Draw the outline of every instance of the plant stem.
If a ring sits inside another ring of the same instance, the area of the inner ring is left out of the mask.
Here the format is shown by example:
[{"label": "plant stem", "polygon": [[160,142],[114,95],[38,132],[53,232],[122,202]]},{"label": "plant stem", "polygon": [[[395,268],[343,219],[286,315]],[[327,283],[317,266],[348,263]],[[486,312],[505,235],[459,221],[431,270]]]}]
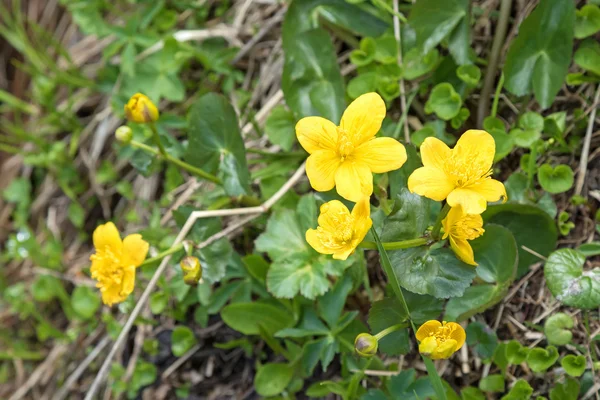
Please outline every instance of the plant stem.
[{"label": "plant stem", "polygon": [[527,174],[528,178],[527,185],[528,188],[532,188],[533,184],[533,178],[535,174],[535,170],[537,155],[537,143],[534,143],[531,148],[527,169]]},{"label": "plant stem", "polygon": [[159,149],[160,152],[165,159],[168,158],[168,154],[165,149],[162,143],[161,142],[155,123],[152,121],[148,124],[152,132],[153,140],[156,145]]},{"label": "plant stem", "polygon": [[378,340],[380,340],[389,334],[400,329],[406,328],[410,325],[407,323],[401,323],[399,324],[393,325],[374,335],[374,337]]},{"label": "plant stem", "polygon": [[[395,250],[404,249],[421,246],[427,244],[430,240],[427,238],[417,238],[408,240],[393,242],[381,242],[382,245],[385,250]],[[377,249],[377,243],[370,241],[362,241],[358,247],[368,249]]]},{"label": "plant stem", "polygon": [[491,111],[490,116],[495,117],[496,118],[499,101],[499,99],[504,82],[504,74],[502,73],[498,82],[496,89]]},{"label": "plant stem", "polygon": [[160,260],[167,256],[175,253],[183,249],[183,242],[177,245],[170,248],[160,253],[156,256],[145,260],[140,266],[141,267],[148,265],[152,263]]},{"label": "plant stem", "polygon": [[162,154],[154,148],[138,141],[132,140],[130,143],[131,146],[145,151],[151,154],[161,156],[167,161],[197,176],[210,181],[217,184],[222,185],[222,181],[217,177],[199,168],[193,166],[179,159],[168,154]]},{"label": "plant stem", "polygon": [[443,219],[444,219],[450,210],[451,207],[450,207],[448,203],[446,203],[440,212],[431,233],[431,238],[436,241],[439,240],[442,223]]}]

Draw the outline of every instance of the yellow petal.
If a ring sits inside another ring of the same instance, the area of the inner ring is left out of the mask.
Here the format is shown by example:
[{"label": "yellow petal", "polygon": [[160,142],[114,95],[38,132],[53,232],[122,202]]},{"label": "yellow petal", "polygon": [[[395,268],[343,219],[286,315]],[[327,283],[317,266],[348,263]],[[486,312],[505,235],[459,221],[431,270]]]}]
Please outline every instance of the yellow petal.
[{"label": "yellow petal", "polygon": [[349,216],[350,212],[344,204],[338,200],[333,200],[328,202],[321,205],[320,210],[320,214],[318,218],[318,224],[326,231],[330,232],[334,232],[339,229],[339,225],[340,217]]},{"label": "yellow petal", "polygon": [[136,274],[134,266],[125,267],[123,271],[122,284],[120,295],[124,300],[126,298],[133,292],[135,283],[135,278]]},{"label": "yellow petal", "polygon": [[451,208],[447,215],[442,222],[444,230],[444,234],[443,239],[447,238],[451,231],[452,226],[456,224],[465,215],[463,211],[461,205]]},{"label": "yellow petal", "polygon": [[420,147],[420,152],[423,165],[427,167],[433,167],[444,171],[444,164],[451,156],[451,150],[445,143],[438,139],[433,137],[427,137]]},{"label": "yellow petal", "polygon": [[440,169],[431,167],[422,167],[417,169],[409,176],[408,183],[408,187],[410,191],[431,199],[437,201],[443,201],[454,188],[454,184],[452,180],[448,178],[444,171]]},{"label": "yellow petal", "polygon": [[482,175],[491,169],[495,153],[495,142],[492,136],[484,130],[467,130],[459,139],[456,145],[452,151],[457,164],[471,165],[470,169],[480,171]]},{"label": "yellow petal", "polygon": [[126,237],[123,241],[123,254],[122,252],[123,264],[125,266],[132,266],[136,267],[143,263],[146,258],[149,248],[148,242],[144,241],[140,234],[131,234]]},{"label": "yellow petal", "polygon": [[352,210],[352,215],[356,221],[370,219],[370,206],[369,197],[365,196],[356,203]]},{"label": "yellow petal", "polygon": [[430,355],[435,352],[438,346],[436,338],[433,336],[428,336],[423,339],[419,345],[419,352],[422,354],[426,355]]},{"label": "yellow petal", "polygon": [[336,172],[335,181],[337,192],[343,197],[348,200],[356,202],[362,199],[363,197],[371,195],[373,191],[372,174],[368,166],[362,163],[346,161],[340,165]]},{"label": "yellow petal", "polygon": [[502,183],[494,179],[489,178],[485,178],[478,181],[474,184],[467,187],[467,189],[472,190],[480,194],[489,202],[494,202],[503,199],[505,202],[507,198],[506,189]]},{"label": "yellow petal", "polygon": [[382,173],[395,170],[401,167],[407,161],[407,156],[405,148],[401,143],[394,139],[387,137],[381,137],[367,141],[354,150],[352,154],[353,159],[360,162],[366,163],[373,173]]},{"label": "yellow petal", "polygon": [[350,255],[354,253],[356,247],[349,244],[349,245],[345,246],[339,250],[333,253],[332,258],[336,259],[337,260],[346,260]]},{"label": "yellow petal", "polygon": [[431,334],[435,334],[440,327],[442,326],[442,323],[436,320],[430,320],[421,325],[421,326],[417,331],[415,335],[416,335],[417,340],[422,341],[426,338],[430,336]]},{"label": "yellow petal", "polygon": [[465,263],[474,266],[478,265],[474,259],[474,254],[471,246],[466,239],[460,239],[450,236],[450,239],[449,239],[451,247],[457,257],[458,258]]},{"label": "yellow petal", "polygon": [[347,134],[356,147],[375,136],[380,129],[381,125],[386,113],[386,107],[384,101],[377,93],[371,92],[360,96],[351,103],[345,111],[341,119],[340,127],[345,134]]},{"label": "yellow petal", "polygon": [[335,151],[337,148],[338,135],[336,125],[330,121],[321,117],[313,117],[304,117],[297,123],[295,128],[297,137],[302,147],[310,154],[311,154],[319,150],[331,150]]},{"label": "yellow petal", "polygon": [[94,230],[93,236],[93,240],[94,246],[97,252],[101,252],[108,248],[112,253],[116,255],[120,255],[121,250],[122,246],[122,242],[118,231],[115,225],[111,222],[107,222],[106,224],[100,225]]},{"label": "yellow petal", "polygon": [[460,188],[452,191],[447,197],[448,204],[452,207],[462,206],[462,208],[465,214],[480,214],[486,209],[487,205],[485,197],[478,192],[464,188]]},{"label": "yellow petal", "polygon": [[317,235],[318,231],[315,229],[310,229],[306,231],[305,236],[306,240],[312,248],[316,251],[321,254],[332,254],[335,250],[328,247],[324,245]]},{"label": "yellow petal", "polygon": [[451,339],[447,339],[447,340],[441,343],[431,354],[431,359],[446,359],[448,358],[457,351],[457,344],[456,340]]},{"label": "yellow petal", "polygon": [[306,165],[306,172],[312,187],[318,191],[330,191],[335,185],[335,174],[341,163],[339,158],[335,152],[328,150],[318,150],[308,157]]},{"label": "yellow petal", "polygon": [[465,331],[461,325],[457,323],[453,322],[449,322],[445,325],[450,328],[450,338],[455,340],[457,343],[455,352],[456,351],[458,351],[464,344],[466,339],[466,335]]}]

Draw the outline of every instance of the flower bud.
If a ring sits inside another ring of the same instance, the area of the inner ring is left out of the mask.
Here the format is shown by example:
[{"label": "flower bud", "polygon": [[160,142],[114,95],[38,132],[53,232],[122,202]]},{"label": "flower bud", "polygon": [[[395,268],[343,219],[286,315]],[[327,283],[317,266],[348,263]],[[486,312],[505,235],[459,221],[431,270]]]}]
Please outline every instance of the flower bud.
[{"label": "flower bud", "polygon": [[125,113],[128,120],[139,123],[146,123],[156,121],[159,116],[159,112],[157,108],[148,97],[140,93],[135,93],[124,107]]},{"label": "flower bud", "polygon": [[180,266],[184,274],[184,279],[185,283],[189,285],[196,286],[201,278],[202,276],[202,270],[200,262],[197,257],[189,256],[185,256],[180,262]]},{"label": "flower bud", "polygon": [[354,345],[356,353],[362,357],[371,357],[377,353],[378,345],[378,341],[376,337],[367,333],[361,333],[356,337]]},{"label": "flower bud", "polygon": [[121,126],[116,129],[115,134],[116,139],[120,142],[124,144],[128,144],[131,142],[133,135],[132,129],[130,127],[126,126]]}]

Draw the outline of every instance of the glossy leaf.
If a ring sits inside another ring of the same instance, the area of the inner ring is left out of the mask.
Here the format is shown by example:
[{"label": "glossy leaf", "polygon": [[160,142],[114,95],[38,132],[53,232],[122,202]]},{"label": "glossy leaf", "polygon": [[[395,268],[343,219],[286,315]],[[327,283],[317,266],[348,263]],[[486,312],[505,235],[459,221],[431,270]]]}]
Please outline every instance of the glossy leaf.
[{"label": "glossy leaf", "polygon": [[426,198],[412,193],[406,188],[402,188],[399,194],[395,198],[394,211],[385,219],[381,235],[381,240],[387,242],[404,240],[417,238],[423,235],[428,226],[428,202]]},{"label": "glossy leaf", "polygon": [[574,325],[574,321],[572,317],[564,313],[556,313],[547,319],[544,325],[544,332],[549,343],[555,345],[566,345],[572,340],[572,332],[570,331]]},{"label": "glossy leaf", "polygon": [[506,351],[506,357],[509,363],[517,365],[525,361],[529,352],[529,348],[521,345],[518,341],[512,340],[506,344],[505,353]]},{"label": "glossy leaf", "polygon": [[181,357],[191,349],[197,342],[197,340],[193,332],[189,327],[185,326],[178,326],[171,332],[171,349],[173,354],[177,357]]},{"label": "glossy leaf", "polygon": [[576,356],[574,355],[566,355],[561,361],[561,365],[565,370],[568,375],[575,377],[580,377],[585,372],[587,363],[586,357],[583,355]]},{"label": "glossy leaf", "polygon": [[529,399],[533,393],[533,388],[529,385],[527,381],[520,379],[515,382],[515,384],[506,395],[501,398],[501,400],[520,400]]},{"label": "glossy leaf", "polygon": [[455,117],[460,111],[462,104],[462,98],[454,89],[450,83],[440,83],[434,87],[428,100],[425,105],[425,113],[435,113],[440,118],[444,120],[449,120]]},{"label": "glossy leaf", "polygon": [[493,392],[500,393],[504,392],[505,381],[504,380],[504,376],[500,374],[493,374],[485,377],[481,379],[479,383],[479,387],[482,391],[489,392]]},{"label": "glossy leaf", "polygon": [[292,314],[287,310],[283,308],[269,303],[256,302],[250,303],[236,303],[226,306],[221,312],[221,317],[226,324],[233,329],[246,335],[260,335],[260,325],[268,334],[272,335],[279,330],[292,326],[294,322]]},{"label": "glossy leaf", "polygon": [[254,380],[254,384],[256,391],[259,395],[267,397],[276,395],[284,391],[294,376],[294,368],[287,364],[279,363],[269,363],[258,368]]},{"label": "glossy leaf", "polygon": [[474,347],[475,352],[482,358],[485,360],[491,359],[498,345],[498,339],[496,333],[490,328],[488,326],[478,322],[474,322],[467,325],[466,332],[467,336],[466,341],[469,346]]},{"label": "glossy leaf", "polygon": [[[374,335],[392,326],[406,322],[407,316],[402,307],[396,298],[384,298],[384,299],[373,303],[369,312],[368,323],[371,329],[371,333]],[[400,329],[388,334],[383,338],[379,340],[378,349],[381,352],[388,355],[396,355],[409,353],[410,347],[410,343],[407,329]]]},{"label": "glossy leaf", "polygon": [[579,391],[580,387],[578,382],[575,379],[568,378],[562,383],[556,383],[555,387],[550,390],[550,400],[577,400],[579,397]]},{"label": "glossy leaf", "polygon": [[283,150],[288,151],[291,149],[296,140],[295,129],[296,121],[293,114],[282,106],[275,107],[267,119],[265,125],[265,132],[269,138],[270,141],[275,144],[280,146]]},{"label": "glossy leaf", "polygon": [[589,38],[581,43],[574,56],[574,61],[577,65],[585,70],[593,73],[600,76],[600,44],[594,39]]},{"label": "glossy leaf", "polygon": [[535,372],[541,372],[545,371],[554,365],[554,363],[559,359],[559,354],[555,346],[549,346],[545,349],[536,347],[530,350],[526,360],[529,367]]},{"label": "glossy leaf", "polygon": [[575,28],[574,33],[576,38],[581,39],[592,35],[600,31],[600,8],[595,4],[586,4],[580,9],[576,11],[576,17]]},{"label": "glossy leaf", "polygon": [[464,82],[471,87],[475,87],[479,82],[481,78],[481,70],[477,66],[472,64],[462,65],[457,69],[457,76]]}]

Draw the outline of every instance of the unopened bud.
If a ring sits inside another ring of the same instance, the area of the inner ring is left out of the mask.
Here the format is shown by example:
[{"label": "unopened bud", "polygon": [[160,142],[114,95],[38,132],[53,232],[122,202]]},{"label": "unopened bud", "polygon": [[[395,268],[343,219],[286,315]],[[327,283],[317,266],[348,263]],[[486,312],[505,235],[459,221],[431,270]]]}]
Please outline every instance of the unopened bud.
[{"label": "unopened bud", "polygon": [[116,129],[115,134],[116,139],[120,142],[124,144],[128,144],[131,142],[133,135],[132,129],[130,127],[126,126],[120,126],[120,127]]},{"label": "unopened bud", "polygon": [[180,266],[184,274],[184,279],[185,283],[189,285],[196,286],[201,278],[202,276],[202,268],[200,262],[197,257],[189,256],[185,256],[180,262]]},{"label": "unopened bud", "polygon": [[354,346],[356,353],[362,357],[371,357],[377,353],[378,345],[378,341],[376,337],[367,333],[361,333],[356,337],[355,341]]},{"label": "unopened bud", "polygon": [[146,123],[156,121],[159,116],[159,112],[157,108],[148,97],[140,93],[135,93],[124,107],[125,113],[128,120],[139,123]]}]

